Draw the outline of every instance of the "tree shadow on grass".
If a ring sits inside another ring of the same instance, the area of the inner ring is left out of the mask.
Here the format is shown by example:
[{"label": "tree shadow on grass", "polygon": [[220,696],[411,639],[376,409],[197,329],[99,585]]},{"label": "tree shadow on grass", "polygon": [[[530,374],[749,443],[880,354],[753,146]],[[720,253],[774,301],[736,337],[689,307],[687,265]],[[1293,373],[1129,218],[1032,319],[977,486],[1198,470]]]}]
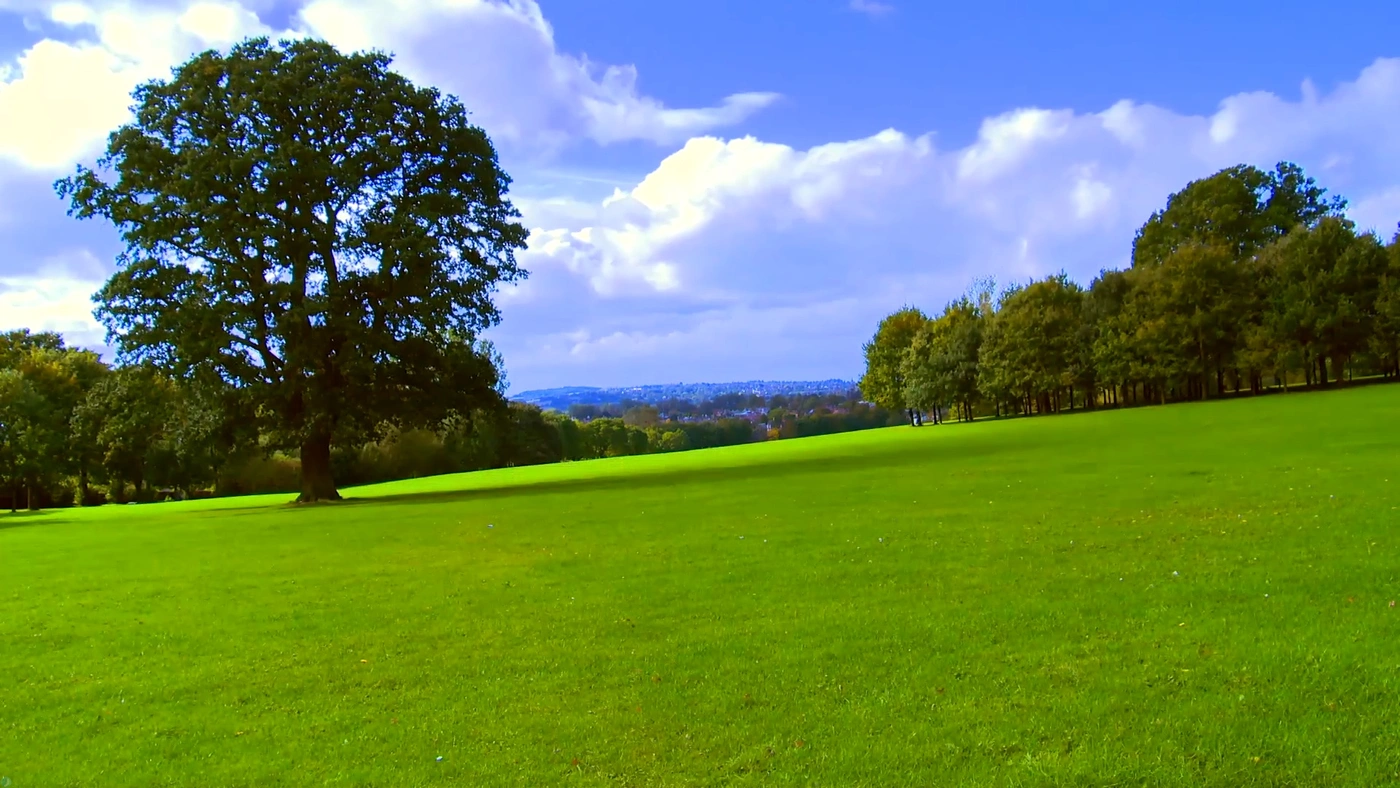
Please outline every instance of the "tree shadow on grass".
[{"label": "tree shadow on grass", "polygon": [[53,522],[54,510],[41,510],[35,511],[22,510],[14,512],[0,512],[0,530],[5,530],[41,524],[47,522]]},{"label": "tree shadow on grass", "polygon": [[598,491],[634,491],[682,484],[764,480],[775,482],[786,476],[813,477],[883,469],[894,472],[913,463],[926,463],[932,459],[958,463],[969,458],[1000,453],[1003,448],[998,442],[983,442],[973,446],[960,443],[935,446],[928,444],[899,445],[877,452],[855,455],[818,455],[777,462],[765,462],[696,468],[659,468],[605,476],[504,483],[467,489],[401,493],[372,497],[348,497],[332,506],[445,504],[454,502],[485,501],[515,497]]}]

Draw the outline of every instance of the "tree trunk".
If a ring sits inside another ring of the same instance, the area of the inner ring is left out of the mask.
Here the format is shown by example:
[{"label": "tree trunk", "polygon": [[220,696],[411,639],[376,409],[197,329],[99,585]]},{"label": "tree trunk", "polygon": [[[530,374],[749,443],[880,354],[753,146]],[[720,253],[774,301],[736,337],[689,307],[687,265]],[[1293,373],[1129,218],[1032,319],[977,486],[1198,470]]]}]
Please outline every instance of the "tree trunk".
[{"label": "tree trunk", "polygon": [[326,435],[315,435],[303,442],[301,449],[301,468],[302,490],[297,500],[300,503],[309,503],[340,500],[341,498],[335,487],[330,468],[330,438]]},{"label": "tree trunk", "polygon": [[79,507],[86,506],[86,502],[88,497],[88,471],[85,462],[80,468],[79,489],[77,505]]},{"label": "tree trunk", "polygon": [[1347,359],[1339,354],[1335,354],[1331,357],[1332,367],[1332,379],[1339,384],[1345,382],[1345,371]]},{"label": "tree trunk", "polygon": [[1327,386],[1329,382],[1327,371],[1327,361],[1325,356],[1319,356],[1317,360],[1318,370],[1318,381],[1321,386]]}]

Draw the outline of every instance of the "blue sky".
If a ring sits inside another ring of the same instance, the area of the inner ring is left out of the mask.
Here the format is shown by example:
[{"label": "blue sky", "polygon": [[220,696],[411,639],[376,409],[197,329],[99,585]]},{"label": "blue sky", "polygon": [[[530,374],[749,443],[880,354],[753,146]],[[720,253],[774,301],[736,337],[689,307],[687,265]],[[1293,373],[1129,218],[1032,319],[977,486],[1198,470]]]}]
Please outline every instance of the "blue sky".
[{"label": "blue sky", "polygon": [[129,88],[197,51],[254,34],[311,34],[351,49],[369,46],[393,51],[406,75],[458,95],[497,142],[531,233],[528,282],[500,294],[505,321],[490,334],[505,356],[513,388],[764,378],[854,377],[860,370],[860,346],[882,313],[911,302],[934,311],[981,275],[1007,282],[1064,269],[1081,280],[1126,262],[1133,231],[1177,187],[1226,165],[1294,160],[1353,202],[1352,218],[1389,236],[1400,219],[1400,64],[1387,2],[1349,3],[1344,11],[1288,2],[1031,4],[829,0],[684,3],[635,0],[243,0],[0,0],[0,327],[62,328],[82,343],[101,343],[87,297],[110,271],[116,241],[110,229],[66,219],[49,184],[98,151],[107,131],[123,121]]}]

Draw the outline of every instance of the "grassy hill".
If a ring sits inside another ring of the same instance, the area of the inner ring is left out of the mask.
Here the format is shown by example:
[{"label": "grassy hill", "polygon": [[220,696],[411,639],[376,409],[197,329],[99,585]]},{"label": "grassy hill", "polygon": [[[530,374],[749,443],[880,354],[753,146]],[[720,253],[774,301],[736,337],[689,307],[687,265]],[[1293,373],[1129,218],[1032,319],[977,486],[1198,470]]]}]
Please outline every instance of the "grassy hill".
[{"label": "grassy hill", "polygon": [[0,516],[0,775],[17,787],[45,785],[1245,785],[1376,786],[1400,781],[1400,498],[1400,385],[1356,390],[939,427],[893,429],[707,451],[496,471],[358,488],[344,504],[298,509],[266,497]]}]

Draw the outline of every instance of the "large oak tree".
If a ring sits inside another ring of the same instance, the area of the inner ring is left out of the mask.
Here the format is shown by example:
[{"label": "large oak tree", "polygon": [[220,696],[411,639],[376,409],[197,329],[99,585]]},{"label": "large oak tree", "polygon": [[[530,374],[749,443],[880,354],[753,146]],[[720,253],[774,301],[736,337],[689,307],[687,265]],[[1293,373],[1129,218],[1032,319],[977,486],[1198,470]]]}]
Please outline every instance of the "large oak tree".
[{"label": "large oak tree", "polygon": [[267,436],[301,450],[303,502],[338,498],[329,465],[332,440],[384,423],[427,424],[496,396],[497,370],[476,339],[500,318],[491,298],[497,285],[524,277],[513,255],[527,240],[491,142],[456,99],[413,84],[389,69],[390,57],[380,53],[343,54],[324,42],[255,39],[223,53],[206,51],[175,70],[171,79],[146,83],[135,92],[135,119],[112,134],[96,170],[84,167],[56,185],[79,218],[103,217],[119,227],[126,245],[118,271],[97,296],[98,311],[125,360],[152,362],[179,376],[213,378],[237,391]]}]

